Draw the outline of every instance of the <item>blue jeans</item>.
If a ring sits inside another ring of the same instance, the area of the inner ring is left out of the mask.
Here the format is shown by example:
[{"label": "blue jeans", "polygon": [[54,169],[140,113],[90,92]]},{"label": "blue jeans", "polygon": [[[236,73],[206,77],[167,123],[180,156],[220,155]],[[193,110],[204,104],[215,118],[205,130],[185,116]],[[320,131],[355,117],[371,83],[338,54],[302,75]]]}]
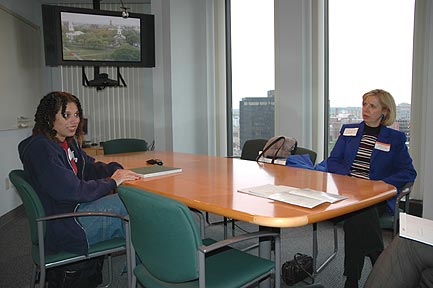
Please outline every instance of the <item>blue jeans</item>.
[{"label": "blue jeans", "polygon": [[[79,217],[79,220],[85,231],[89,245],[91,245],[101,241],[108,240],[115,238],[125,238],[124,224],[122,220],[114,217],[94,216],[89,216],[85,217]],[[101,198],[91,202],[80,203],[80,205],[77,210],[79,212],[110,212],[124,215],[128,214],[124,205],[117,194],[113,194]]]}]

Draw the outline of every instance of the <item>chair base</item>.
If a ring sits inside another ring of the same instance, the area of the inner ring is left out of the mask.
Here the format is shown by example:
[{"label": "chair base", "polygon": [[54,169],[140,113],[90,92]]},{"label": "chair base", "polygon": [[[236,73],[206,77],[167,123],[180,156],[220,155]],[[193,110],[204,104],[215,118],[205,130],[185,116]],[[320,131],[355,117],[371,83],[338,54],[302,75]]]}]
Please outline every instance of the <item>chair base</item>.
[{"label": "chair base", "polygon": [[333,252],[329,255],[323,263],[319,265],[317,264],[318,250],[318,246],[317,227],[317,223],[313,223],[313,279],[319,273],[336,257],[338,250],[338,235],[337,226],[336,222],[333,226],[334,234],[334,248]]}]

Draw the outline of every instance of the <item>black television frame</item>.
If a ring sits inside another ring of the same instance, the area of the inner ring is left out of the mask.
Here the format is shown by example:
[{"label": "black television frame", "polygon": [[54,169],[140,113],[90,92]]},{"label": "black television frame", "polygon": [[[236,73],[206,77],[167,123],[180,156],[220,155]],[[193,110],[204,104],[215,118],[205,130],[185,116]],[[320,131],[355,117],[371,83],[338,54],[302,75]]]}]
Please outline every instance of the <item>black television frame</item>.
[{"label": "black television frame", "polygon": [[140,18],[140,62],[124,61],[110,61],[88,60],[63,60],[63,53],[61,23],[61,12],[65,12],[92,15],[96,15],[122,17],[122,11],[113,11],[61,6],[48,5],[43,4],[42,8],[45,62],[47,66],[58,66],[62,65],[69,66],[100,66],[123,67],[155,67],[155,38],[154,15],[137,13],[129,13],[129,18]]}]

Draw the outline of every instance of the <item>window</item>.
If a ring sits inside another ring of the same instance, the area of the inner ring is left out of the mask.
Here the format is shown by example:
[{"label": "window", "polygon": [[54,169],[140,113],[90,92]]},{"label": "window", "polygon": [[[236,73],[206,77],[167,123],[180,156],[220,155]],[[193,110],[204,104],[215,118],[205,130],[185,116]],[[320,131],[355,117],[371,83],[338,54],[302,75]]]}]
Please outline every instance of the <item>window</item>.
[{"label": "window", "polygon": [[[231,53],[231,63],[229,63],[228,87],[232,89],[228,92],[229,112],[232,122],[228,128],[228,155],[239,156],[244,142],[249,139],[260,138],[268,139],[274,135],[274,89],[275,85],[274,66],[274,1],[246,0],[227,0],[228,34],[227,38],[228,48]],[[232,149],[229,148],[232,143]]]},{"label": "window", "polygon": [[410,143],[410,115],[412,76],[412,57],[414,18],[414,0],[401,1],[387,0],[329,0],[329,99],[328,156],[338,137],[341,126],[346,123],[362,121],[361,109],[362,95],[366,92],[378,88],[386,90],[392,94],[397,106],[397,119],[392,128],[405,132]]}]

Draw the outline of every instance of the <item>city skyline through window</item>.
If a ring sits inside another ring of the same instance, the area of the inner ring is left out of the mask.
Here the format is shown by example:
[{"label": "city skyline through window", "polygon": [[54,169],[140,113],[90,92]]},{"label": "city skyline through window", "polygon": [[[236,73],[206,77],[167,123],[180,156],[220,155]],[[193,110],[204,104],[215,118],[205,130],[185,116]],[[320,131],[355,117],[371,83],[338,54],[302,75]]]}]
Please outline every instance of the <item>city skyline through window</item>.
[{"label": "city skyline through window", "polygon": [[[274,133],[274,104],[273,91],[275,86],[274,27],[274,1],[248,0],[230,0],[232,71],[232,85],[233,155],[239,156],[244,142],[249,139],[256,138],[270,138]],[[267,111],[264,113],[256,113],[259,111]]]},{"label": "city skyline through window", "polygon": [[[396,1],[392,0],[329,0],[329,108],[328,145],[328,154],[332,149],[342,124],[362,121],[361,109],[362,95],[366,92],[378,88],[386,90],[392,94],[397,104],[397,120],[393,127],[406,133],[410,142],[410,113],[412,78],[412,62],[414,11],[415,0]],[[244,141],[254,138],[268,138],[274,134],[274,112],[275,62],[274,39],[274,1],[244,0],[230,0],[230,22],[232,110],[232,136],[233,149],[232,154],[239,157]]]},{"label": "city skyline through window", "polygon": [[338,136],[342,124],[362,121],[361,106],[363,93],[375,89],[383,89],[393,94],[397,107],[397,122],[391,127],[405,132],[410,140],[410,112],[412,77],[412,60],[414,17],[414,0],[401,1],[389,0],[329,0],[329,121],[328,154],[329,154]]}]

